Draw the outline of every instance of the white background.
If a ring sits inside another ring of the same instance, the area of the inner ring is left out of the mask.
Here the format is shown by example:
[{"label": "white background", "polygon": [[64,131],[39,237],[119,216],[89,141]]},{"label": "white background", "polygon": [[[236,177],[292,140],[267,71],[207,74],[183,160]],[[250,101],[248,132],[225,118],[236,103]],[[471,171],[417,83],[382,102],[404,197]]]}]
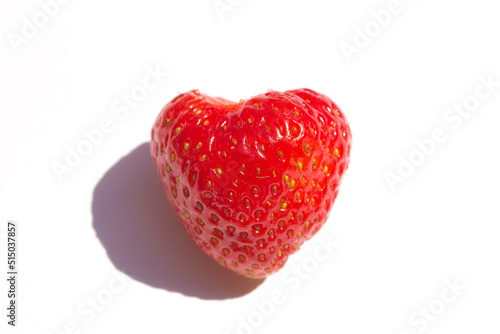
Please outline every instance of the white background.
[{"label": "white background", "polygon": [[[6,272],[5,231],[8,218],[17,221],[19,230],[18,327],[6,326],[7,284],[2,273],[0,286],[1,332],[29,334],[68,333],[378,333],[500,333],[500,215],[499,210],[500,74],[499,5],[491,0],[457,1],[401,0],[397,11],[382,28],[371,13],[392,8],[389,1],[307,1],[221,0],[231,9],[219,14],[212,0],[182,1],[70,1],[51,8],[53,14],[45,23],[41,5],[34,0],[0,2],[0,92],[1,96],[0,161],[1,269]],[[351,165],[327,224],[279,273],[262,282],[240,278],[209,260],[189,241],[173,215],[155,175],[147,148],[151,126],[163,105],[179,93],[196,88],[205,93],[238,101],[267,91],[308,87],[330,96],[346,113],[354,135]],[[105,118],[112,122],[112,130],[60,181],[53,169],[54,162],[64,164],[69,151],[85,141],[84,131],[96,129]],[[133,108],[123,109],[122,96],[137,92],[151,70],[169,73]],[[446,139],[423,156],[415,142],[428,140],[438,128]],[[473,110],[463,119],[449,109],[466,101]],[[392,190],[386,179],[387,173],[397,175],[399,167],[404,175]],[[318,247],[333,240],[339,245],[331,254]],[[348,58],[341,49],[350,43],[357,51]],[[421,164],[415,167],[401,167],[400,158]],[[281,292],[281,304],[270,304],[270,297]],[[498,83],[487,91],[480,78]],[[455,295],[446,285],[459,284]],[[474,97],[476,89],[485,97],[480,101]],[[370,28],[368,41],[359,34]],[[35,21],[36,32],[25,27]]]}]

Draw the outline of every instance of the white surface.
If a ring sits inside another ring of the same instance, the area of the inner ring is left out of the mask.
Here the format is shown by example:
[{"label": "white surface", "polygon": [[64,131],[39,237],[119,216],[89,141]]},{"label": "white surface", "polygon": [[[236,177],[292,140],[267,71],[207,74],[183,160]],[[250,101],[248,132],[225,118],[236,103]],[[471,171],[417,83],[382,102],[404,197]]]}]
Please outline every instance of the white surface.
[{"label": "white surface", "polygon": [[[449,108],[474,94],[482,77],[500,81],[499,5],[491,0],[462,1],[401,0],[400,12],[348,62],[341,50],[342,42],[353,44],[357,28],[373,27],[371,12],[389,8],[391,1],[304,1],[222,0],[234,6],[221,20],[211,1],[69,1],[15,53],[8,34],[21,32],[24,17],[30,19],[42,10],[36,0],[0,3],[0,87],[2,94],[0,157],[1,230],[4,234],[7,219],[18,221],[20,267],[18,328],[7,327],[2,310],[0,332],[29,334],[68,333],[269,333],[500,333],[500,264],[499,161],[500,86],[463,122],[443,118]],[[198,254],[173,220],[155,180],[144,143],[148,142],[151,125],[162,106],[178,93],[196,88],[205,93],[237,100],[262,93],[270,89],[283,90],[307,87],[328,95],[345,111],[353,131],[352,164],[325,228],[290,260],[285,269],[255,288],[244,279],[236,279]],[[435,128],[441,128],[447,139],[392,192],[383,174],[398,169],[398,155],[407,158],[417,149],[415,141],[430,137]],[[82,133],[98,127],[103,119],[111,119],[114,127],[83,161],[60,181],[52,169],[53,161],[64,162],[68,146],[74,149],[85,137]],[[170,73],[127,115],[119,99],[142,83],[150,68]],[[280,292],[285,302],[275,306],[271,314],[262,315],[254,303],[263,303]],[[88,298],[112,298],[93,318]],[[446,279],[466,287],[456,299],[447,289]],[[317,248],[329,239],[341,244],[331,255]],[[417,313],[430,306],[440,314],[427,320]],[[306,280],[291,270],[301,264],[311,271]],[[0,279],[1,310],[6,302],[6,281]],[[241,319],[254,324],[262,319],[259,328],[239,328]],[[5,263],[5,239],[1,239],[1,263]],[[128,282],[124,288],[114,276],[121,274]],[[319,264],[314,254],[324,256]]]}]

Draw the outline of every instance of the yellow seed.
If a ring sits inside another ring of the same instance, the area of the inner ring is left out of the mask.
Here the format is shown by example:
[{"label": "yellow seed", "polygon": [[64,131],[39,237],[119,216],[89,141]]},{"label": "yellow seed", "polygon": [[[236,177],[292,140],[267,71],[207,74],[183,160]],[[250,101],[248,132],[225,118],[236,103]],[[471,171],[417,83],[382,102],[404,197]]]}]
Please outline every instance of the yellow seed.
[{"label": "yellow seed", "polygon": [[185,144],[184,142],[184,150],[187,151],[189,149],[190,145],[187,141]]},{"label": "yellow seed", "polygon": [[237,145],[237,140],[234,138],[232,138],[232,141],[233,145]]},{"label": "yellow seed", "polygon": [[249,124],[252,124],[252,119],[251,118],[247,118],[249,119],[247,120]]},{"label": "yellow seed", "polygon": [[201,142],[198,142],[195,148],[197,149],[197,150],[201,148],[202,144]]},{"label": "yellow seed", "polygon": [[176,136],[178,133],[179,135],[179,131],[180,132],[182,128],[181,127],[177,127],[175,131]]},{"label": "yellow seed", "polygon": [[216,170],[219,175],[223,174],[222,173],[222,169],[218,167],[217,168]]},{"label": "yellow seed", "polygon": [[255,103],[254,106],[256,108],[260,108],[259,104]]},{"label": "yellow seed", "polygon": [[340,153],[338,149],[336,147],[334,152],[336,157],[339,157],[340,155]]},{"label": "yellow seed", "polygon": [[202,157],[202,161],[204,161],[206,159],[207,155],[205,153]]},{"label": "yellow seed", "polygon": [[202,113],[202,110],[200,109],[196,109],[195,111],[195,115],[198,115]]},{"label": "yellow seed", "polygon": [[205,120],[203,123],[203,126],[205,126],[209,125],[210,121],[209,123],[209,120]]},{"label": "yellow seed", "polygon": [[290,182],[290,186],[293,187],[294,187],[295,183],[295,180],[293,180]]},{"label": "yellow seed", "polygon": [[297,166],[300,171],[303,167],[303,166],[302,162],[298,162],[297,165]]},{"label": "yellow seed", "polygon": [[289,176],[286,174],[284,177],[285,184],[286,183],[290,182],[289,181]]},{"label": "yellow seed", "polygon": [[283,154],[282,151],[278,151],[277,153],[279,157],[279,158],[283,158]]},{"label": "yellow seed", "polygon": [[328,173],[328,166],[325,166],[324,168],[324,172],[325,174]]},{"label": "yellow seed", "polygon": [[287,203],[285,202],[281,204],[281,208],[284,209],[287,207]]},{"label": "yellow seed", "polygon": [[171,161],[174,162],[175,160],[175,155],[173,152],[170,157]]}]

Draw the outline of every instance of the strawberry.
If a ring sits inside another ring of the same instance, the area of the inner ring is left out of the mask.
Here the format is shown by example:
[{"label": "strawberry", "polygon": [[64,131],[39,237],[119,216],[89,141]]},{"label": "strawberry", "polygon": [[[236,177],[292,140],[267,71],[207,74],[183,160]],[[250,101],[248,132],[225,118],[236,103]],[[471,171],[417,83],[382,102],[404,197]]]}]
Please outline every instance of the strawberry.
[{"label": "strawberry", "polygon": [[207,254],[222,265],[240,274],[255,278],[262,278],[279,270],[293,253],[322,227],[337,196],[341,179],[348,165],[351,142],[351,132],[344,114],[328,97],[308,89],[299,89],[283,92],[273,91],[236,103],[220,98],[212,98],[195,90],[179,95],[165,106],[159,115],[152,130],[151,153],[166,194],[191,239]]}]

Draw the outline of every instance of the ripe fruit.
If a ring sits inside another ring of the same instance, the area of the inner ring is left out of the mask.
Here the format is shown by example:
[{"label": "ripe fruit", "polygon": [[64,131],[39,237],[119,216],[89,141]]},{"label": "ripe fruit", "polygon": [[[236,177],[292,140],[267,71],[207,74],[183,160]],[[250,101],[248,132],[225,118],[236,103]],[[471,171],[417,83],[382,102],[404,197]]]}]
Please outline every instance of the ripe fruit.
[{"label": "ripe fruit", "polygon": [[283,92],[273,91],[236,103],[220,98],[212,98],[195,90],[179,95],[164,107],[158,117],[152,130],[151,153],[167,196],[192,240],[207,254],[222,265],[240,274],[255,278],[264,277],[279,270],[285,263],[288,257],[321,228],[338,193],[339,184],[348,165],[351,142],[351,132],[344,114],[328,97],[308,89],[300,89]]}]

